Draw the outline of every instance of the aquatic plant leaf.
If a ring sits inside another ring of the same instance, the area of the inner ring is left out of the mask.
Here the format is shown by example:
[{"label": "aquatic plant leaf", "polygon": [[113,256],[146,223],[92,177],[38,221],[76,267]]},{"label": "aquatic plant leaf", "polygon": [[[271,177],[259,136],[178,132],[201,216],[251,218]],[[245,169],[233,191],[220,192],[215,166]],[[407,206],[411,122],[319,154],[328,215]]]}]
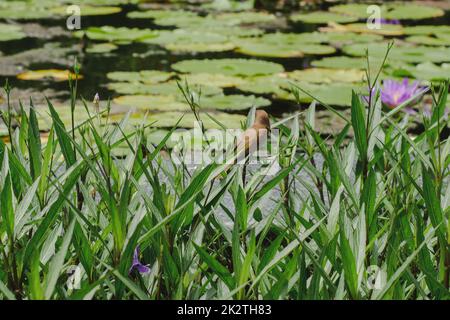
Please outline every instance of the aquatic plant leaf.
[{"label": "aquatic plant leaf", "polygon": [[[64,81],[68,81],[70,75],[74,80],[76,77],[76,75],[67,70],[51,69],[47,69],[49,70],[42,70],[28,71],[17,75],[17,78],[21,80],[45,80]],[[84,78],[80,75],[78,75],[78,79]]]},{"label": "aquatic plant leaf", "polygon": [[288,78],[297,81],[302,81],[314,83],[332,83],[343,82],[345,83],[360,82],[364,81],[365,77],[365,72],[361,70],[357,69],[339,69],[317,68],[310,68],[303,70],[298,70],[291,72],[287,73]]},{"label": "aquatic plant leaf", "polygon": [[160,45],[171,51],[198,52],[213,52],[228,51],[234,49],[235,45],[229,41],[228,37],[224,36],[220,34],[201,31],[176,29],[178,30],[164,30],[159,32],[158,37],[145,40],[142,42]]},{"label": "aquatic plant leaf", "polygon": [[335,48],[326,45],[314,44],[288,44],[280,43],[276,44],[272,43],[264,42],[264,39],[256,41],[248,40],[244,40],[238,43],[238,48],[236,51],[244,54],[259,57],[273,57],[280,58],[301,57],[305,54],[318,55],[323,55],[332,54],[336,52]]},{"label": "aquatic plant leaf", "polygon": [[[160,112],[156,113],[148,114],[145,123],[144,121],[144,113],[135,113],[131,115],[129,122],[135,125],[152,124],[152,127],[159,128],[171,128],[176,125],[179,119],[183,116],[183,117],[178,127],[185,128],[194,128],[196,122],[196,118],[192,112]],[[223,112],[215,112],[209,114],[215,119],[228,128],[241,129],[241,122],[245,121],[246,117],[241,115],[231,114]],[[201,119],[206,129],[222,129],[219,125],[204,114],[204,112],[200,112]],[[120,121],[123,117],[123,115],[118,114],[111,116],[111,121]]]},{"label": "aquatic plant leaf", "polygon": [[193,85],[206,86],[221,87],[221,88],[238,86],[247,82],[247,80],[241,77],[228,75],[219,74],[203,73],[194,73],[192,74],[185,74],[180,77],[183,81],[186,80],[188,84]]},{"label": "aquatic plant leaf", "polygon": [[108,53],[113,51],[117,49],[118,48],[115,44],[109,43],[97,43],[99,44],[94,44],[87,47],[86,52],[91,53],[95,53],[99,54],[104,53]]},{"label": "aquatic plant leaf", "polygon": [[218,95],[214,96],[206,97],[200,100],[200,107],[207,109],[226,110],[230,111],[235,110],[245,110],[249,109],[253,107],[257,108],[269,106],[272,103],[268,100],[260,97],[256,97],[252,95],[248,96],[244,95]]},{"label": "aquatic plant leaf", "polygon": [[26,20],[47,18],[51,18],[54,14],[50,12],[47,7],[32,2],[30,3],[19,1],[2,1],[0,4],[0,19]]},{"label": "aquatic plant leaf", "polygon": [[328,24],[329,22],[344,23],[348,23],[357,21],[358,19],[357,17],[325,11],[318,11],[314,12],[304,13],[299,13],[291,15],[290,19],[295,22],[301,22],[311,24]]},{"label": "aquatic plant leaf", "polygon": [[[301,82],[294,82],[296,85],[309,93],[314,97],[323,102],[330,105],[341,106],[351,106],[352,90],[357,90],[357,92],[361,92],[365,90],[364,85],[352,83],[333,83],[325,85],[319,84],[315,84],[299,81]],[[304,103],[309,103],[314,100],[308,95],[301,91],[300,90],[299,95],[300,101]],[[291,84],[284,89],[289,90],[293,87]],[[292,97],[289,99],[293,99],[293,95]]]},{"label": "aquatic plant leaf", "polygon": [[439,46],[450,46],[450,37],[445,37],[448,35],[441,34],[437,34],[436,37],[429,36],[425,35],[416,35],[410,36],[405,39],[406,42],[409,42],[420,45]]},{"label": "aquatic plant leaf", "polygon": [[94,40],[114,42],[120,43],[121,42],[125,42],[142,41],[146,39],[153,38],[158,36],[158,32],[148,29],[144,29],[121,27],[103,26],[101,27],[91,27],[84,31],[77,32],[76,35],[80,37],[85,33],[89,39]]},{"label": "aquatic plant leaf", "polygon": [[[367,68],[367,60],[366,58],[342,56],[337,56],[333,57],[326,57],[319,60],[315,60],[311,62],[311,65],[315,67],[329,68],[338,69],[349,69],[353,68],[362,70]],[[382,62],[382,59],[372,59],[368,62],[370,62],[370,66],[371,70],[378,70]]]},{"label": "aquatic plant leaf", "polygon": [[[400,61],[400,62],[419,63],[427,61],[432,62],[445,62],[450,61],[450,48],[446,47],[433,47],[431,51],[429,47],[425,46],[399,45],[395,45],[389,53],[388,60],[389,63]],[[373,44],[353,44],[344,46],[343,49],[344,53],[355,56],[359,56],[361,57],[365,56],[367,48],[369,51],[370,58],[381,59],[385,56],[388,43],[375,43]]]},{"label": "aquatic plant leaf", "polygon": [[154,84],[168,81],[170,79],[174,76],[174,73],[155,70],[144,70],[137,72],[128,72],[122,71],[110,72],[107,74],[107,78],[114,81],[123,82],[140,82],[146,84]]},{"label": "aquatic plant leaf", "polygon": [[234,59],[207,59],[203,60],[185,60],[172,65],[172,69],[185,73],[215,73],[236,76],[247,76],[264,75],[276,73],[284,71],[284,69],[282,65],[276,63],[258,60]]},{"label": "aquatic plant leaf", "polygon": [[212,17],[219,23],[223,23],[229,26],[245,24],[255,24],[268,23],[273,22],[277,20],[276,16],[272,14],[263,12],[232,12],[228,13],[220,13]]},{"label": "aquatic plant leaf", "polygon": [[[85,5],[81,5],[80,8],[80,12],[81,16],[94,16],[109,15],[119,13],[122,11],[122,7],[110,6],[97,6]],[[54,14],[57,14],[63,16],[68,16],[67,10],[67,6],[57,6],[59,7],[50,8],[50,12]]]},{"label": "aquatic plant leaf", "polygon": [[440,66],[430,62],[425,62],[414,66],[412,65],[404,65],[397,67],[393,67],[394,71],[393,70],[392,75],[399,77],[406,77],[415,78],[419,80],[438,81],[442,81],[450,79],[450,64],[445,63]]},{"label": "aquatic plant leaf", "polygon": [[[404,20],[417,20],[436,17],[442,16],[445,12],[441,9],[430,6],[426,6],[411,4],[406,5],[402,4],[397,4],[387,4],[380,6],[381,11],[381,15],[384,19],[395,20],[393,19]],[[367,4],[343,4],[334,6],[329,9],[332,12],[348,15],[363,19],[366,19],[370,16],[367,12]]]},{"label": "aquatic plant leaf", "polygon": [[[163,83],[146,83],[132,82],[134,83],[126,82],[120,82],[112,83],[108,84],[108,88],[117,92],[121,94],[130,95],[170,95],[174,96],[179,97],[180,100],[184,100],[184,98],[178,87],[176,81],[171,81]],[[192,86],[191,89],[195,92],[199,93],[201,90],[201,95],[205,96],[222,94],[222,89],[217,87],[209,86]]]},{"label": "aquatic plant leaf", "polygon": [[417,26],[405,26],[404,29],[404,33],[408,35],[428,35],[445,34],[449,34],[450,32],[450,26],[446,25],[419,25]]},{"label": "aquatic plant leaf", "polygon": [[339,46],[343,44],[354,43],[367,43],[381,41],[385,38],[381,35],[369,33],[342,32],[328,32],[326,33],[321,33],[323,39],[326,39],[323,41],[330,44]]},{"label": "aquatic plant leaf", "polygon": [[289,93],[282,89],[282,85],[288,86],[289,80],[283,73],[283,76],[279,75],[275,75],[261,76],[247,78],[245,83],[235,86],[240,90],[245,92],[249,92],[257,94],[274,95],[272,96],[282,97],[289,96]]},{"label": "aquatic plant leaf", "polygon": [[189,110],[189,106],[185,103],[177,101],[174,96],[150,95],[127,95],[125,96],[120,96],[114,99],[113,102],[119,105],[134,108],[147,110],[154,111],[185,111]]},{"label": "aquatic plant leaf", "polygon": [[387,36],[399,36],[404,35],[403,26],[399,25],[387,24],[381,24],[379,28],[368,28],[366,23],[361,23],[339,24],[330,24],[330,27],[321,28],[322,31],[327,32],[345,32],[367,34],[371,34]]},{"label": "aquatic plant leaf", "polygon": [[12,25],[0,23],[0,42],[3,41],[17,40],[22,39],[26,37],[26,34],[23,32],[21,27],[16,25]]}]

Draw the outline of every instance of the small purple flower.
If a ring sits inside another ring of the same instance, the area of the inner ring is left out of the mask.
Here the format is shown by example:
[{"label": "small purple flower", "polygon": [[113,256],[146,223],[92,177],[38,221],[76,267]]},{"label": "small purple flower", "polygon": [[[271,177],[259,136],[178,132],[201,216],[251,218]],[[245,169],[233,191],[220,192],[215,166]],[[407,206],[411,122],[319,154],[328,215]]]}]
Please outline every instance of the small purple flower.
[{"label": "small purple flower", "polygon": [[130,275],[133,271],[133,270],[137,270],[139,273],[146,274],[150,272],[150,267],[149,269],[148,265],[143,265],[139,260],[140,249],[139,246],[137,246],[134,252],[133,256],[132,265],[129,271]]},{"label": "small purple flower", "polygon": [[425,92],[424,88],[420,87],[418,82],[416,81],[410,84],[408,78],[404,78],[403,81],[387,80],[383,80],[383,85],[381,89],[381,100],[383,104],[392,109],[411,99],[413,97],[421,92]]},{"label": "small purple flower", "polygon": [[376,21],[380,23],[380,24],[393,25],[400,25],[400,21],[396,19],[391,20],[387,19],[380,19]]}]

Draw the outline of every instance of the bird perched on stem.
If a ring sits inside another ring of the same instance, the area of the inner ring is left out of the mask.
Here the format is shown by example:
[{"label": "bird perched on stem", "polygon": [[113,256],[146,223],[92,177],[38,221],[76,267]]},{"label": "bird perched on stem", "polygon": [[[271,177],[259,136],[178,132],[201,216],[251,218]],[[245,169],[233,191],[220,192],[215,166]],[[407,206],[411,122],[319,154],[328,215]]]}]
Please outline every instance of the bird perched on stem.
[{"label": "bird perched on stem", "polygon": [[264,143],[266,143],[270,128],[270,121],[267,112],[258,109],[255,113],[255,119],[253,125],[249,128],[244,131],[238,138],[234,147],[231,159],[232,163],[226,167],[220,176],[224,177],[223,176],[230,171],[229,170],[233,165],[238,164],[242,164],[246,162],[247,158],[255,153],[260,151],[263,147]]},{"label": "bird perched on stem", "polygon": [[255,119],[253,124],[251,127],[244,131],[237,141],[235,152],[238,160],[243,159],[248,156],[260,149],[266,141],[270,128],[270,121],[267,112],[261,110],[257,110],[255,114]]}]

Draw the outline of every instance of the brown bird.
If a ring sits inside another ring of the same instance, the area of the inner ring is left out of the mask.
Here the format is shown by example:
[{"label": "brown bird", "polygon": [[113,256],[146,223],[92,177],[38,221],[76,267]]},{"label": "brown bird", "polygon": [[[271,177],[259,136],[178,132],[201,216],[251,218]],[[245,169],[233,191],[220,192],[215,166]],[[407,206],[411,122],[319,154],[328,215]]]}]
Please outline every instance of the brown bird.
[{"label": "brown bird", "polygon": [[254,123],[251,127],[244,131],[237,141],[235,149],[235,153],[238,157],[236,158],[239,160],[243,159],[259,149],[261,149],[262,145],[266,142],[267,136],[270,129],[270,121],[267,112],[261,110],[257,110],[255,114],[255,118]]},{"label": "brown bird", "polygon": [[270,128],[270,121],[267,112],[261,110],[257,110],[255,114],[255,119],[253,125],[242,133],[237,140],[235,147],[233,149],[232,160],[233,158],[233,163],[227,166],[224,170],[219,176],[224,176],[224,174],[228,173],[231,167],[236,164],[242,164],[246,161],[247,157],[260,150],[263,148],[263,144],[266,143]]}]

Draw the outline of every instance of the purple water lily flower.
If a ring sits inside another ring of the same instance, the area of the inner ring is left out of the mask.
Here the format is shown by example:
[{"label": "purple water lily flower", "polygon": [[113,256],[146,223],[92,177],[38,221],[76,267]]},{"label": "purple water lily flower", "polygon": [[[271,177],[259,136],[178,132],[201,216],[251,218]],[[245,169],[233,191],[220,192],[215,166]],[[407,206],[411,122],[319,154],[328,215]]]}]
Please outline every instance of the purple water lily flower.
[{"label": "purple water lily flower", "polygon": [[[403,81],[387,80],[383,80],[383,85],[381,89],[381,100],[386,106],[390,108],[394,108],[398,106],[407,101],[424,90],[424,88],[420,87],[418,81],[415,81],[410,85],[408,78],[404,78]],[[412,111],[410,109],[405,111]]]},{"label": "purple water lily flower", "polygon": [[400,21],[396,19],[388,20],[390,19],[380,19],[377,21],[381,24],[392,25],[400,25]]},{"label": "purple water lily flower", "polygon": [[133,256],[132,265],[129,271],[130,274],[131,272],[132,274],[133,270],[137,270],[139,273],[146,274],[150,272],[150,267],[149,269],[148,265],[143,265],[139,260],[140,249],[139,246],[137,246],[134,252]]}]

